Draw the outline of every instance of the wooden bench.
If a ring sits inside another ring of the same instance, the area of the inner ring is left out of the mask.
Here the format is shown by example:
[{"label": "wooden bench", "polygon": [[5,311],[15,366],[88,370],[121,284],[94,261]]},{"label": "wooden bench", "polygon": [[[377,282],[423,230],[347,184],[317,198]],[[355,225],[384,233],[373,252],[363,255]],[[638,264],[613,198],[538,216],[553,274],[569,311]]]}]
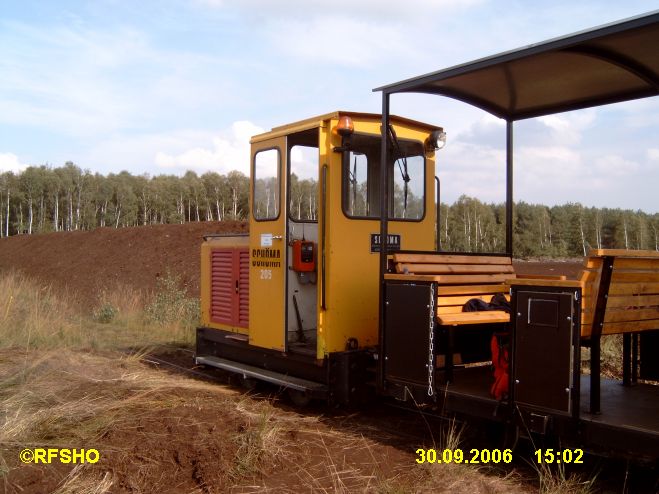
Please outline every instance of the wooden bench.
[{"label": "wooden bench", "polygon": [[477,256],[442,254],[393,254],[392,259],[394,273],[384,275],[386,280],[437,282],[437,323],[442,326],[456,326],[495,323],[508,323],[511,319],[507,312],[498,310],[488,311],[462,312],[463,305],[470,299],[478,298],[488,302],[495,294],[502,293],[507,294],[510,286],[504,283],[515,275],[510,256]]},{"label": "wooden bench", "polygon": [[590,250],[579,278],[582,288],[582,298],[581,338],[588,338],[599,335],[627,333],[659,329],[659,251],[636,251],[612,249]]},{"label": "wooden bench", "polygon": [[494,295],[503,293],[509,301],[509,280],[519,278],[550,280],[564,280],[566,276],[538,275],[516,275],[509,256],[498,256],[439,254],[408,254],[402,253],[392,255],[391,262],[395,273],[386,274],[384,279],[407,281],[429,281],[438,283],[437,323],[444,326],[456,326],[495,323],[506,323],[510,321],[509,313],[497,310],[487,311],[463,312],[463,306],[468,300],[476,298],[489,302]]},{"label": "wooden bench", "polygon": [[610,249],[590,250],[588,257],[584,258],[584,268],[576,281],[552,281],[510,280],[514,285],[554,286],[558,289],[573,288],[581,288],[581,324],[580,328],[581,344],[591,348],[591,413],[598,413],[600,409],[600,341],[602,335],[623,334],[623,383],[628,385],[635,380],[635,365],[636,357],[630,355],[636,346],[636,340],[632,346],[631,339],[632,332],[636,338],[639,332],[659,329],[659,252],[653,251]]},{"label": "wooden bench", "polygon": [[489,303],[494,295],[503,294],[509,302],[510,280],[520,278],[527,278],[547,280],[564,280],[566,276],[516,275],[514,270],[511,257],[503,255],[467,255],[430,253],[426,254],[396,253],[390,257],[390,273],[385,274],[385,280],[431,282],[437,283],[437,298],[436,321],[440,331],[446,338],[443,360],[438,366],[444,368],[447,381],[453,381],[454,353],[454,339],[456,329],[479,325],[506,324],[510,323],[510,314],[502,310],[463,312],[464,305],[471,299],[477,298]]},{"label": "wooden bench", "polygon": [[[447,382],[453,380],[455,330],[459,328],[475,327],[479,325],[506,324],[510,323],[510,314],[503,310],[463,312],[464,305],[471,299],[480,299],[489,303],[493,296],[502,293],[509,302],[509,281],[516,277],[510,256],[502,256],[442,254],[420,254],[396,253],[390,259],[391,273],[385,274],[385,280],[406,281],[433,282],[437,283],[437,299],[436,320],[440,333],[445,339],[443,355],[437,366],[444,368]],[[560,276],[539,276],[543,279],[566,279]],[[485,351],[489,353],[489,346]]]}]

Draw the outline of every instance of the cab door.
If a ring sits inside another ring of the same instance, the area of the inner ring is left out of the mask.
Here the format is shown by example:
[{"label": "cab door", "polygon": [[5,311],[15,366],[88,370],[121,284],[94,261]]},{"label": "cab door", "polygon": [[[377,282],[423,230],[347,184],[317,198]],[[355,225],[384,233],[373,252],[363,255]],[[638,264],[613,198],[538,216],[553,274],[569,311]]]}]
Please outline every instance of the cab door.
[{"label": "cab door", "polygon": [[285,318],[287,249],[286,244],[286,203],[284,181],[282,177],[286,177],[286,137],[280,137],[252,143],[251,154],[250,213],[250,244],[249,343],[256,346],[284,351],[286,331]]}]

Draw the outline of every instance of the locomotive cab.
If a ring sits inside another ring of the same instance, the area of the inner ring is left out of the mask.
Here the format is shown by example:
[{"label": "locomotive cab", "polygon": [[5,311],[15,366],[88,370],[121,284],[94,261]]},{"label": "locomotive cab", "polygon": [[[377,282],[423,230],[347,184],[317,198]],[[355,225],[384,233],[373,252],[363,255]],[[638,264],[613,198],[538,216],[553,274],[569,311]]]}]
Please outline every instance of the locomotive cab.
[{"label": "locomotive cab", "polygon": [[[380,177],[382,144],[380,115],[341,111],[275,128],[251,139],[250,215],[248,236],[207,236],[201,250],[201,325],[197,334],[197,361],[297,389],[289,382],[292,377],[314,382],[299,387],[335,396],[329,383],[343,380],[333,375],[358,358],[362,363],[371,358],[378,343],[379,272],[381,188]],[[389,161],[387,250],[430,251],[435,247],[435,140],[444,133],[440,127],[392,116],[387,142]]]}]

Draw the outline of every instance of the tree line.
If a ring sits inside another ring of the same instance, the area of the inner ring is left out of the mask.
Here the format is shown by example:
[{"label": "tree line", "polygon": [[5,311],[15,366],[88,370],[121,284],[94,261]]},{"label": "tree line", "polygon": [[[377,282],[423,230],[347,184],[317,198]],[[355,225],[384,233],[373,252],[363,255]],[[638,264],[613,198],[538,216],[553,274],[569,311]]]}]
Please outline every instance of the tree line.
[{"label": "tree line", "polygon": [[[99,227],[118,227],[201,221],[246,220],[249,214],[249,178],[236,170],[224,175],[210,171],[200,176],[190,170],[182,176],[168,175],[133,175],[125,171],[105,176],[82,169],[69,161],[63,167],[32,166],[17,174],[6,172],[0,174],[0,237],[58,231],[87,230]],[[618,248],[659,250],[659,213],[651,214],[640,211],[587,207],[574,203],[551,207],[518,202],[514,206],[514,250],[518,257],[569,257],[585,255],[589,248]],[[505,248],[505,204],[482,203],[476,198],[462,196],[452,204],[441,203],[439,237],[442,250],[466,252],[502,252]],[[292,175],[289,211],[297,219],[316,219],[318,207],[317,184],[312,180],[299,180]]]},{"label": "tree line", "polygon": [[[639,210],[635,211],[621,209],[586,207],[578,203],[570,203],[551,207],[520,202],[516,202],[513,209],[513,249],[516,257],[576,257],[585,256],[590,248],[610,248],[654,250],[659,251],[659,213],[649,214]],[[487,204],[473,198],[462,196],[450,206],[442,203],[440,207],[440,244],[442,250],[466,252],[501,252],[505,250],[505,204]]]},{"label": "tree line", "polygon": [[45,166],[29,167],[18,174],[7,172],[0,174],[0,235],[4,237],[9,235],[79,230],[87,230],[97,227],[115,227],[207,221],[237,220],[245,219],[247,213],[248,191],[248,177],[234,170],[225,176],[211,171],[200,176],[191,171],[180,177],[173,175],[133,175],[126,171],[106,176],[83,169],[68,161],[63,167],[53,168]]}]

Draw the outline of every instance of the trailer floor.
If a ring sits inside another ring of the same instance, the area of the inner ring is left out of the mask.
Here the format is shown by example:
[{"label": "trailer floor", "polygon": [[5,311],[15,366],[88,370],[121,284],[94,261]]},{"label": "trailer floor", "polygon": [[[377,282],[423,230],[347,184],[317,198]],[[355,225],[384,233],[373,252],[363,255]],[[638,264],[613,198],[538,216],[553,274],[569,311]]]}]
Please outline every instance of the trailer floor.
[{"label": "trailer floor", "polygon": [[454,382],[450,383],[447,391],[451,392],[475,397],[496,402],[490,393],[490,389],[494,381],[493,372],[490,365],[477,366],[462,368],[458,367],[454,369]]},{"label": "trailer floor", "polygon": [[639,383],[633,386],[622,386],[623,381],[601,378],[601,414],[593,415],[589,411],[590,375],[581,375],[581,420],[594,422],[637,431],[655,432],[659,437],[659,386]]}]

